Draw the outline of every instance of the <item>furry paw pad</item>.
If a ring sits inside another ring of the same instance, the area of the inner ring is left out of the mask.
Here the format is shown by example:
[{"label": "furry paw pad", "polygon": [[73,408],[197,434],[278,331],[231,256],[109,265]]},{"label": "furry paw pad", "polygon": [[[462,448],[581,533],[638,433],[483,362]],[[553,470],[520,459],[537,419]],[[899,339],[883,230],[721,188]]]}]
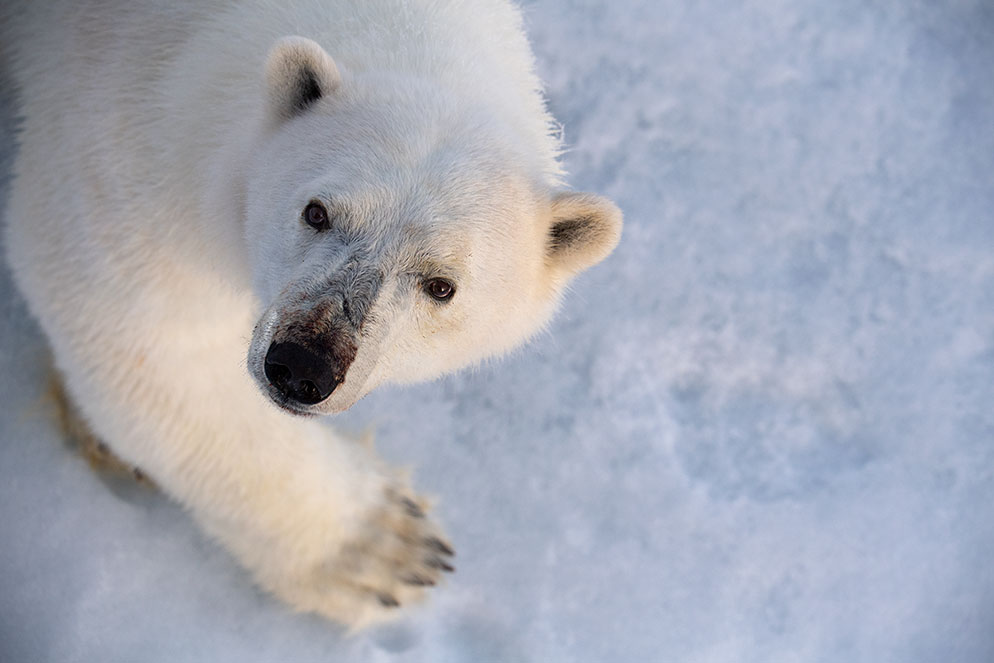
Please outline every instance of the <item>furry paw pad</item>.
[{"label": "furry paw pad", "polygon": [[335,565],[337,573],[368,601],[383,608],[392,609],[419,600],[427,587],[435,586],[442,575],[455,570],[451,562],[455,553],[442,532],[427,515],[425,505],[397,488],[388,488],[382,506],[374,511],[359,539],[345,546]]}]

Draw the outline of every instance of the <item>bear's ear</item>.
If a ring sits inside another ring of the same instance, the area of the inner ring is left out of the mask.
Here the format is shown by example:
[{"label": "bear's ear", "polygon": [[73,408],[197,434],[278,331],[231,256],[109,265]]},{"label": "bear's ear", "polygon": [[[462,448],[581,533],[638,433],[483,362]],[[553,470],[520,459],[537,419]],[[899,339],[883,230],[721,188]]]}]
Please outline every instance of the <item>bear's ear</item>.
[{"label": "bear's ear", "polygon": [[548,234],[547,261],[551,268],[568,277],[596,264],[608,256],[619,242],[622,224],[622,214],[616,205],[609,200],[592,194],[566,192],[555,195],[551,202],[552,219]]},{"label": "bear's ear", "polygon": [[265,69],[265,75],[270,119],[275,123],[283,122],[301,113],[318,100],[336,90],[341,82],[341,76],[335,62],[319,44],[307,38],[298,36],[288,36],[277,41],[268,54]]}]

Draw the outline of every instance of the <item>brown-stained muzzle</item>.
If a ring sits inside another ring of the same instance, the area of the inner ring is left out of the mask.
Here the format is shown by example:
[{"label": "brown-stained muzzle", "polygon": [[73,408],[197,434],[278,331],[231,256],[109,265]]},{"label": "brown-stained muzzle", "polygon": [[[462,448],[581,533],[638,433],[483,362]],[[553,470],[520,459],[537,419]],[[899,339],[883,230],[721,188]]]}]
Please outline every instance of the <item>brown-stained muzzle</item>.
[{"label": "brown-stained muzzle", "polygon": [[354,258],[345,263],[332,281],[314,293],[303,293],[297,307],[284,314],[273,336],[265,358],[264,369],[267,380],[285,399],[303,405],[314,405],[328,398],[335,389],[346,380],[347,373],[356,356],[361,331],[382,281],[382,276],[378,270],[364,266],[360,260]]}]

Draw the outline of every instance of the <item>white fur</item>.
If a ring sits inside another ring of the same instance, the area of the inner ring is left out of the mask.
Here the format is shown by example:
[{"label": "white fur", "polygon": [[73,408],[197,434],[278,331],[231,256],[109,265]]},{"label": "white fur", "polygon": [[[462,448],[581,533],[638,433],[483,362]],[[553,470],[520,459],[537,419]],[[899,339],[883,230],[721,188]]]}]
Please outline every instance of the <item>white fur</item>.
[{"label": "white fur", "polygon": [[[604,257],[617,242],[621,214],[603,198],[558,193],[558,153],[517,11],[504,0],[403,0],[107,2],[91,1],[8,4],[4,37],[25,118],[7,216],[7,260],[47,335],[67,388],[95,432],[126,460],[139,466],[235,554],[261,584],[295,606],[355,625],[382,618],[391,611],[370,597],[386,591],[404,602],[421,594],[391,576],[420,566],[425,550],[384,549],[377,527],[436,537],[431,521],[413,525],[393,515],[407,487],[364,446],[341,439],[315,421],[279,410],[259,387],[262,357],[283,315],[341,267],[346,249],[300,223],[300,209],[315,197],[348,206],[347,231],[362,239],[363,254],[385,277],[346,381],[312,413],[344,410],[378,384],[430,378],[511,348],[544,324],[569,278]],[[457,293],[447,305],[428,300],[399,265],[438,264],[457,278]],[[294,91],[287,78],[302,63],[316,68],[323,96],[299,114],[283,103]],[[577,219],[586,229],[550,246],[554,224]],[[358,561],[350,556],[359,546],[373,551]]]}]

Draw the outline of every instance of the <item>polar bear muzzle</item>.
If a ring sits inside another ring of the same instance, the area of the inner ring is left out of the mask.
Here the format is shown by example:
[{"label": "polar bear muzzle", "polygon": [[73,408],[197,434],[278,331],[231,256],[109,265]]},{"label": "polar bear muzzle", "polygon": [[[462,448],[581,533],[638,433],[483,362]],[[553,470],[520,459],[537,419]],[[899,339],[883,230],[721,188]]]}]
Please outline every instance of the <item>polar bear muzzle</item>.
[{"label": "polar bear muzzle", "polygon": [[272,397],[277,403],[293,411],[315,405],[327,399],[346,379],[349,370],[355,360],[368,313],[377,297],[383,277],[380,271],[358,256],[352,256],[331,279],[316,287],[312,286],[299,293],[295,305],[279,310],[262,367]]},{"label": "polar bear muzzle", "polygon": [[265,360],[265,373],[270,382],[286,399],[305,405],[313,405],[325,400],[344,379],[344,375],[355,356],[356,346],[352,343],[347,344],[344,352],[324,352],[293,341],[274,342],[268,350]]}]

